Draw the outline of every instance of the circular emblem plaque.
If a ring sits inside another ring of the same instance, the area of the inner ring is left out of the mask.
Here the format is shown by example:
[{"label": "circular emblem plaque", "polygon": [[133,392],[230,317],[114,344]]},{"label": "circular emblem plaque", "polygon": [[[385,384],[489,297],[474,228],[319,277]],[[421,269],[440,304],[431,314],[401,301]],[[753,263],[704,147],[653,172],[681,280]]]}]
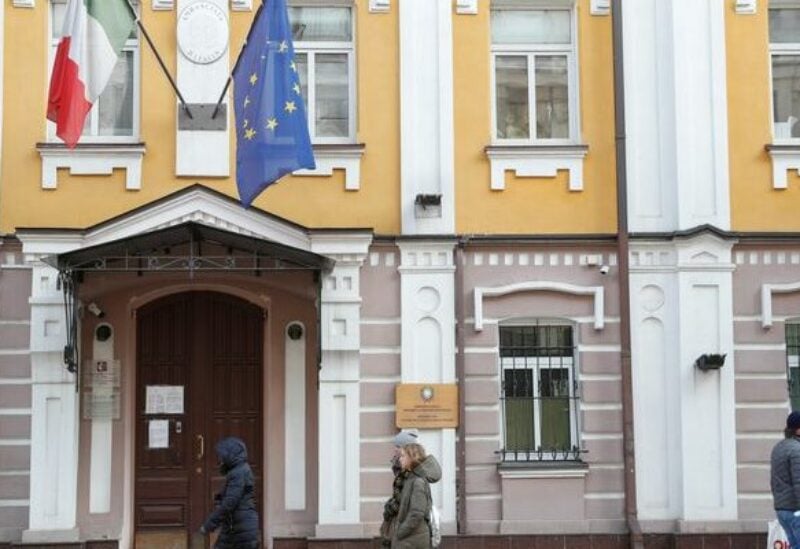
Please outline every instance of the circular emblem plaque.
[{"label": "circular emblem plaque", "polygon": [[201,0],[185,7],[178,16],[177,31],[177,39],[181,53],[192,62],[198,64],[210,64],[219,59],[227,51],[229,39],[229,27],[227,15],[223,9],[211,2]]}]

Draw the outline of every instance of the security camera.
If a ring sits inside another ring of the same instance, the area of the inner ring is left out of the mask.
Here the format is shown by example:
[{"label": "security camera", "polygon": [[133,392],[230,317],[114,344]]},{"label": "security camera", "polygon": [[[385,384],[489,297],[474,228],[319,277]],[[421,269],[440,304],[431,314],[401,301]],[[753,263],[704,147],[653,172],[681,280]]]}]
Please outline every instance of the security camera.
[{"label": "security camera", "polygon": [[91,302],[87,307],[87,310],[98,318],[102,318],[106,315],[105,314],[95,302]]},{"label": "security camera", "polygon": [[607,265],[602,265],[599,269],[600,274],[605,275],[606,275],[609,273],[610,269],[611,268]]}]

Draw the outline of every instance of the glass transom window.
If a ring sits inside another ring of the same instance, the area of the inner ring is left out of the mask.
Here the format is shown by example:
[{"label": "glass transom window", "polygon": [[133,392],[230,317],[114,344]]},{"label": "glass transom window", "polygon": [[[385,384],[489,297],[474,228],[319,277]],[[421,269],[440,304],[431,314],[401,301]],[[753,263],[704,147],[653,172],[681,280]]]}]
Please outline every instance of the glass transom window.
[{"label": "glass transom window", "polygon": [[793,322],[785,324],[786,336],[787,362],[787,368],[789,388],[789,394],[792,410],[800,410],[800,322]]},{"label": "glass transom window", "polygon": [[502,455],[504,461],[576,460],[580,457],[577,417],[577,386],[572,325],[559,325],[536,324],[523,326],[500,326],[500,340],[501,400],[502,405],[504,444]]},{"label": "glass transom window", "polygon": [[498,8],[491,11],[492,60],[493,67],[493,138],[501,142],[536,143],[568,143],[578,141],[577,77],[572,9],[514,9]]},{"label": "glass transom window", "polygon": [[291,6],[289,11],[302,95],[306,104],[311,138],[316,143],[342,143],[353,142],[355,135],[355,104],[353,19],[351,7]]},{"label": "glass transom window", "polygon": [[[139,42],[136,27],[125,44],[106,87],[95,103],[87,116],[80,143],[107,142],[129,142],[139,138]],[[66,9],[66,1],[52,0],[51,5],[50,62],[54,61],[57,48],[62,36],[63,25]],[[55,124],[48,123],[48,137],[55,139]]]},{"label": "glass transom window", "polygon": [[770,8],[769,13],[769,27],[771,63],[773,122],[773,133],[776,141],[800,139],[800,81],[800,8]]}]

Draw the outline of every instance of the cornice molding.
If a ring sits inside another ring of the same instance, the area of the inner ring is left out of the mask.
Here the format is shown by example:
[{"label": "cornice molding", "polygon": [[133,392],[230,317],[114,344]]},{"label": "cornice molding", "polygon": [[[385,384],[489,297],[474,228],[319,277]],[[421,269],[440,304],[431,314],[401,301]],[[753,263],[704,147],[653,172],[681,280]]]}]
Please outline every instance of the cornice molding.
[{"label": "cornice molding", "polygon": [[527,281],[508,285],[492,287],[474,287],[474,331],[482,331],[484,322],[483,309],[483,297],[498,297],[514,293],[536,291],[553,291],[582,296],[592,296],[594,301],[594,330],[602,330],[604,326],[604,288],[600,286],[581,286],[555,281]]}]

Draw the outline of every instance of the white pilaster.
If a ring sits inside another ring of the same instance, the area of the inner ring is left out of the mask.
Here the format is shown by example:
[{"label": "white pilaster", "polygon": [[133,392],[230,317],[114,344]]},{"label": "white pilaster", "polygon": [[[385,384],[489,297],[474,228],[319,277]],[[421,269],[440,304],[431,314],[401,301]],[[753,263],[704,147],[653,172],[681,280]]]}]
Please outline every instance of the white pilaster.
[{"label": "white pilaster", "polygon": [[286,510],[304,510],[306,506],[306,377],[306,330],[302,323],[294,321],[288,324],[284,335],[285,387],[284,396],[285,462],[285,493],[284,502]]},{"label": "white pilaster", "polygon": [[[683,513],[681,518],[685,521],[720,520],[737,520],[737,491],[733,327],[732,261],[731,257],[732,241],[727,242],[708,235],[677,243],[680,335],[680,377],[683,464]],[[705,352],[728,355],[723,369],[704,372],[695,367],[694,361]]]},{"label": "white pilaster", "polygon": [[710,223],[724,230],[730,227],[728,159],[725,30],[725,10],[730,8],[726,0],[699,2],[692,0],[640,0],[625,4],[623,11],[628,173],[630,228],[634,232],[679,230]]},{"label": "white pilaster", "polygon": [[[105,418],[93,418],[91,424],[90,490],[89,511],[93,514],[103,514],[111,511],[111,482],[112,460],[113,418],[107,417]],[[110,362],[114,360],[114,335],[112,327],[112,335],[103,342],[93,336],[93,347],[92,360],[105,360]],[[111,392],[112,388],[104,388],[104,390]],[[101,390],[96,388],[92,390]]]},{"label": "white pilaster", "polygon": [[[636,436],[638,514],[641,520],[678,520],[684,523],[735,520],[737,516],[737,498],[735,411],[733,348],[733,321],[731,249],[734,243],[702,232],[695,237],[668,242],[635,242],[631,249],[631,306],[635,426]],[[706,353],[728,354],[725,364],[720,370],[704,372],[695,367],[695,359]]]},{"label": "white pilaster", "polygon": [[[401,276],[401,379],[403,383],[455,383],[455,340],[454,241],[415,241],[398,243],[401,253],[401,262],[399,269]],[[420,431],[420,438],[427,451],[435,456],[442,466],[443,476],[440,482],[431,486],[434,501],[441,510],[441,519],[446,532],[454,532],[456,519],[455,460],[455,429],[432,429]]]},{"label": "white pilaster", "polygon": [[[398,3],[400,26],[401,165],[401,205],[402,233],[407,234],[451,234],[455,231],[454,200],[454,155],[452,18],[453,14],[452,0],[404,0]],[[441,194],[441,213],[435,217],[417,217],[414,200],[418,194]]]},{"label": "white pilaster", "polygon": [[321,330],[322,362],[319,378],[319,459],[319,479],[326,479],[318,484],[319,491],[317,537],[359,536],[363,534],[360,518],[360,430],[359,389],[360,323],[360,269],[366,256],[372,236],[360,234],[318,234],[311,237],[311,249],[316,253],[326,255],[336,260],[336,267],[323,277],[321,299]]},{"label": "white pilaster", "polygon": [[[32,383],[31,428],[30,500],[28,530],[23,532],[23,542],[52,542],[77,540],[76,511],[77,468],[79,427],[78,418],[78,395],[76,391],[75,376],[67,371],[63,362],[63,351],[66,340],[65,317],[63,297],[57,286],[57,271],[39,261],[43,246],[31,245],[20,235],[27,261],[32,265],[31,320],[30,340]],[[50,248],[51,254],[63,251],[65,242],[54,242]]]},{"label": "white pilaster", "polygon": [[676,269],[677,261],[673,243],[643,243],[638,241],[631,244],[630,283],[634,413],[638,516],[642,520],[673,520],[681,515],[682,476],[683,465],[681,456],[680,369],[675,367],[679,360],[678,287]]},{"label": "white pilaster", "polygon": [[[206,104],[216,104],[219,95],[230,73],[229,58],[229,2],[225,0],[177,0],[178,47],[177,52],[177,85],[187,103]],[[177,130],[176,163],[176,176],[194,176],[225,177],[230,176],[230,126],[233,119],[229,111],[225,130],[203,131]],[[175,114],[180,115],[181,107],[179,102]],[[222,103],[231,107],[226,96]],[[193,8],[199,8],[202,13],[192,12]],[[218,46],[224,40],[224,50]],[[225,22],[216,19],[218,14]]]}]

